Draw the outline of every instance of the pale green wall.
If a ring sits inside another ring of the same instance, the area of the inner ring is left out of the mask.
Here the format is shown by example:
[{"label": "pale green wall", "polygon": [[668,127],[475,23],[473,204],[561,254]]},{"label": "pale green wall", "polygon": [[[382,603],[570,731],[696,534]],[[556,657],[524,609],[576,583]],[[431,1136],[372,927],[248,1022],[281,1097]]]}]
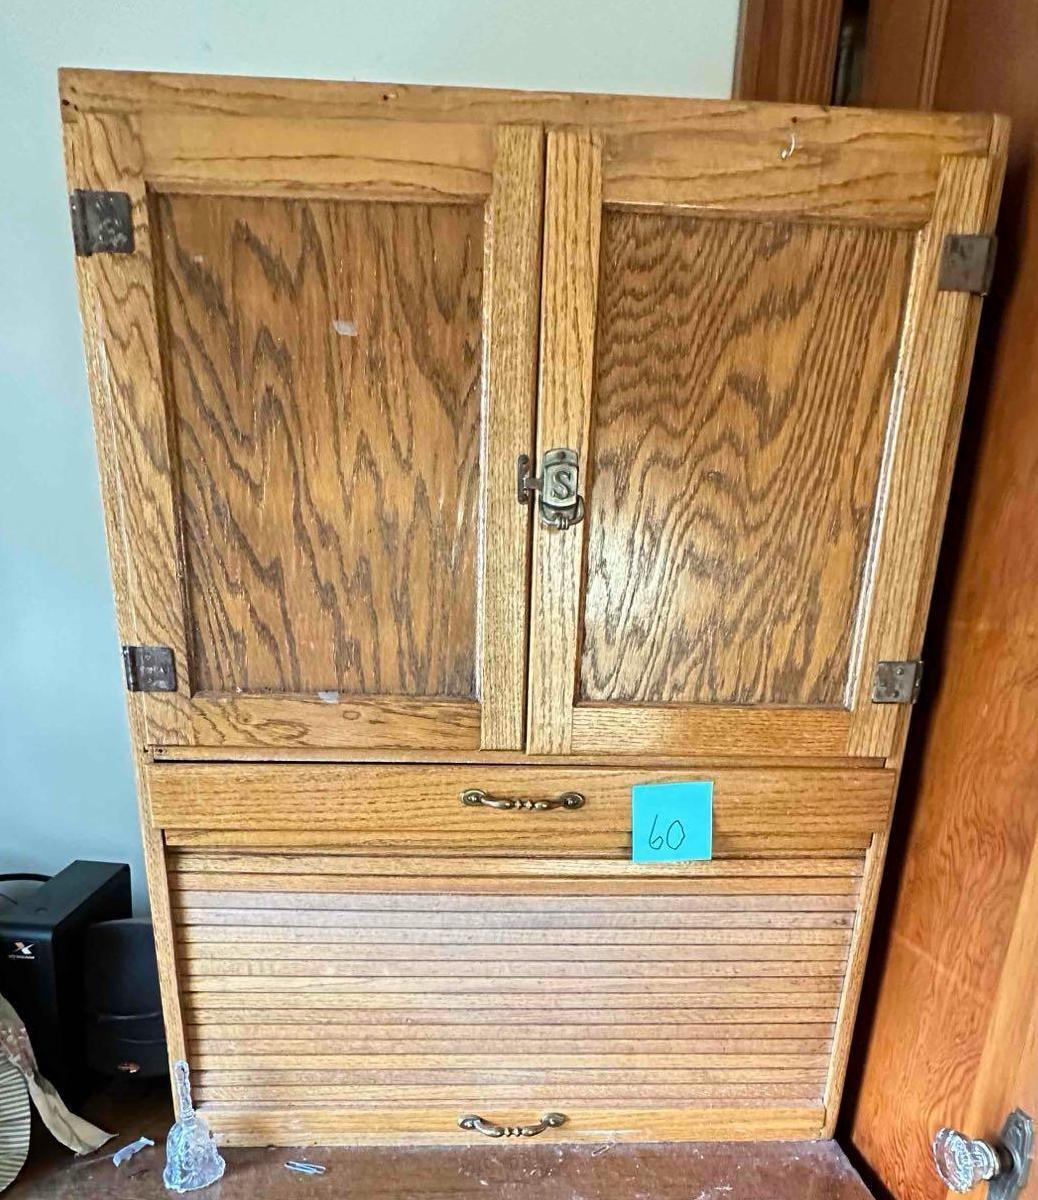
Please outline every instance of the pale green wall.
[{"label": "pale green wall", "polygon": [[75,856],[131,861],[139,902],[143,887],[128,741],[75,296],[56,96],[56,71],[60,65],[691,95],[720,98],[729,94],[739,0],[240,0],[120,3],[115,0],[2,0],[0,7],[0,649],[0,869],[55,870]]}]

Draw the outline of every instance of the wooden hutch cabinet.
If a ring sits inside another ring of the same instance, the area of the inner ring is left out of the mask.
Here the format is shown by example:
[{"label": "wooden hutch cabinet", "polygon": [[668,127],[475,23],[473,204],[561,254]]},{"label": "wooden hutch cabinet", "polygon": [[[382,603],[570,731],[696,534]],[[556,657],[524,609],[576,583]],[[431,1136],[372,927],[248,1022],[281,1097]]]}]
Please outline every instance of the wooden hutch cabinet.
[{"label": "wooden hutch cabinet", "polygon": [[[73,71],[60,80],[80,291],[170,1051],[191,1061],[200,1109],[226,1142],[476,1141],[505,1127],[565,1140],[818,1137],[833,1131],[919,657],[1003,167],[1005,128],[999,119],[661,99]],[[630,860],[632,784],[697,778],[714,781],[714,858],[703,863],[637,864]]]}]

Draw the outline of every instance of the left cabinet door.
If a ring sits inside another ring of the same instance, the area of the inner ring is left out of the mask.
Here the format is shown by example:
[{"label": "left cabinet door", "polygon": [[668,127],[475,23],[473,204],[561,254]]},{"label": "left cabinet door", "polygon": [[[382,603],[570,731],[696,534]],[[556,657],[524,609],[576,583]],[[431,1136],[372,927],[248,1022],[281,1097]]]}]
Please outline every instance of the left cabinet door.
[{"label": "left cabinet door", "polygon": [[83,110],[79,72],[63,78],[69,187],[126,193],[132,209],[133,251],[77,256],[80,296],[122,641],[172,649],[177,690],[142,694],[144,737],[173,756],[178,748],[507,750],[523,746],[529,512],[516,502],[515,463],[530,448],[536,371],[543,144],[541,128],[423,114],[414,103],[386,120],[385,105],[372,116],[370,90],[327,96],[314,84],[312,106],[259,96],[255,112],[221,112],[219,104],[137,96],[135,111]]}]

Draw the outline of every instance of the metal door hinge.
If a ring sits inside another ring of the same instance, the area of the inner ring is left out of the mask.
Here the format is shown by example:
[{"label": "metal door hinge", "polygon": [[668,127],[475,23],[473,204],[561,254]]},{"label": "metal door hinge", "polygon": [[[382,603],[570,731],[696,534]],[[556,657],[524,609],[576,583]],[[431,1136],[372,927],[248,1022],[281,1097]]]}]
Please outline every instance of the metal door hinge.
[{"label": "metal door hinge", "polygon": [[901,661],[882,661],[877,663],[875,671],[871,698],[873,703],[898,704],[911,704],[917,700],[920,688],[923,664],[921,660],[905,660]]},{"label": "metal door hinge", "polygon": [[944,238],[940,260],[937,287],[939,291],[958,291],[985,296],[989,289],[994,269],[997,241],[995,235],[977,235],[949,234]]},{"label": "metal door hinge", "polygon": [[177,688],[177,682],[174,655],[171,647],[151,645],[123,645],[122,652],[127,689],[133,692],[174,692]]},{"label": "metal door hinge", "polygon": [[553,448],[542,456],[542,474],[538,477],[531,475],[529,455],[520,454],[517,461],[517,497],[520,504],[528,504],[533,492],[539,492],[539,515],[543,525],[564,531],[584,518],[584,500],[578,495],[579,479],[579,454],[570,448]]},{"label": "metal door hinge", "polygon": [[128,193],[111,191],[75,189],[69,199],[75,251],[78,256],[89,256],[96,253],[132,253],[134,249],[134,238],[131,201]]}]

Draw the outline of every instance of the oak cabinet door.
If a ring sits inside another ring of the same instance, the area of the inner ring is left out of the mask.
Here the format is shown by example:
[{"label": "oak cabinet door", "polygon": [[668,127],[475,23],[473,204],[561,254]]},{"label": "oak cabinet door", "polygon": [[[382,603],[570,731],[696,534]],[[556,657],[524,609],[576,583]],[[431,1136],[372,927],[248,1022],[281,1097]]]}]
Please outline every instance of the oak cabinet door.
[{"label": "oak cabinet door", "polygon": [[514,463],[533,435],[544,132],[536,126],[322,118],[316,101],[250,116],[198,111],[82,114],[66,126],[71,186],[127,192],[132,203],[135,251],[77,260],[120,603],[123,641],[173,649],[177,689],[143,696],[145,738],[163,746],[521,748],[525,686],[528,514],[515,503]]},{"label": "oak cabinet door", "polygon": [[528,745],[533,751],[884,757],[890,750],[900,708],[870,699],[876,663],[918,657],[979,297],[938,288],[939,262],[946,235],[989,231],[1000,177],[995,149],[949,155],[938,133],[910,136],[891,115],[773,108],[705,113],[698,125],[550,131],[547,144],[543,311],[537,454],[565,446],[579,453],[585,520],[563,531],[538,523],[534,537]]}]

